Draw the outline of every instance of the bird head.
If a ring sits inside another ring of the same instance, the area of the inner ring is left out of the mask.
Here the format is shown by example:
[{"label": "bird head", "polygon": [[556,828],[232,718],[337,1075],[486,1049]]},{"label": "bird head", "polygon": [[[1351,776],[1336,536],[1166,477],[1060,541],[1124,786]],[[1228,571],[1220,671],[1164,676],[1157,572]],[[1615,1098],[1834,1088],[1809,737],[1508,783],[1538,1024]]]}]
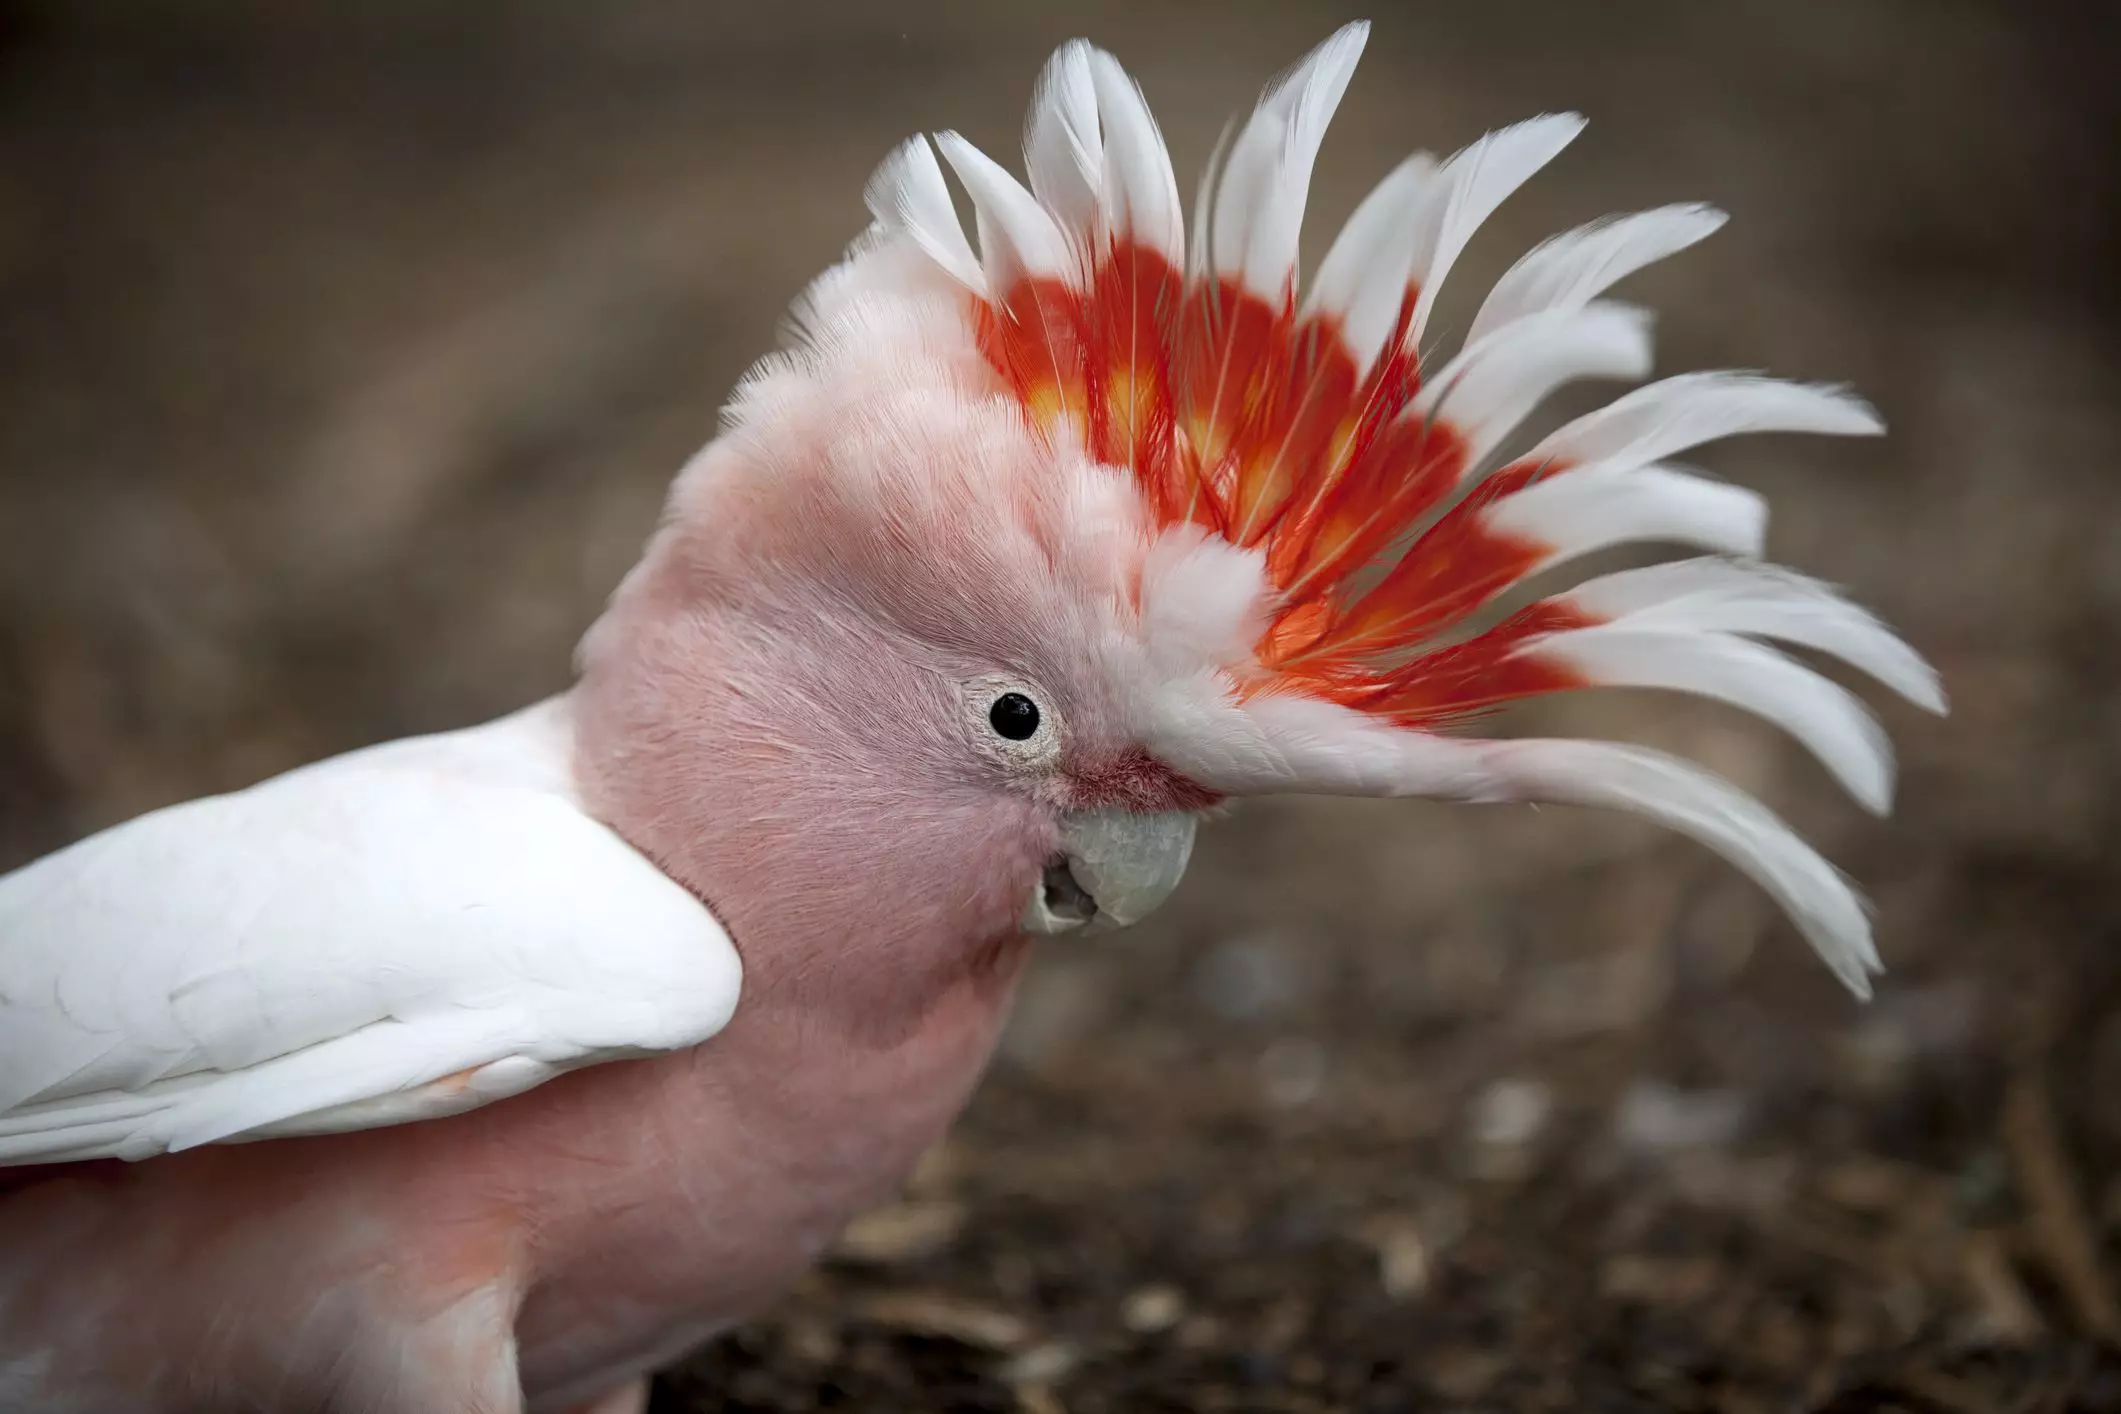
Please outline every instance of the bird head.
[{"label": "bird head", "polygon": [[[954,133],[907,141],[870,183],[871,229],[798,303],[788,346],[753,369],[727,409],[724,430],[676,481],[663,527],[585,645],[580,700],[585,783],[607,818],[725,913],[741,945],[753,924],[904,974],[974,942],[1135,922],[1177,885],[1199,815],[1229,797],[1298,792],[1578,803],[1644,814],[1715,849],[1772,893],[1839,976],[1860,992],[1877,964],[1863,905],[1842,877],[1763,806],[1697,767],[1646,747],[1572,739],[1483,739],[1464,730],[1497,705],[1599,685],[1689,691],[1753,711],[1796,736],[1870,809],[1889,807],[1891,750],[1858,698],[1769,642],[1836,656],[1928,708],[1944,704],[1932,670],[1883,625],[1827,587],[1760,563],[1766,516],[1758,496],[1671,464],[1672,455],[1737,432],[1877,433],[1871,409],[1839,390],[1721,372],[1655,381],[1524,446],[1522,422],[1563,383],[1649,373],[1647,317],[1601,296],[1627,274],[1702,239],[1723,221],[1708,207],[1675,206],[1583,227],[1539,246],[1502,277],[1448,358],[1429,341],[1436,291],[1480,222],[1582,128],[1575,116],[1545,116],[1490,135],[1447,160],[1408,158],[1358,207],[1307,282],[1296,250],[1314,158],[1367,35],[1349,25],[1275,83],[1217,154],[1188,230],[1170,160],[1143,95],[1112,56],[1079,41],[1058,51],[1038,84],[1025,139],[1028,186]],[[1594,552],[1639,541],[1698,553],[1531,597],[1526,584]],[[977,244],[960,221],[944,162],[970,201]]]}]

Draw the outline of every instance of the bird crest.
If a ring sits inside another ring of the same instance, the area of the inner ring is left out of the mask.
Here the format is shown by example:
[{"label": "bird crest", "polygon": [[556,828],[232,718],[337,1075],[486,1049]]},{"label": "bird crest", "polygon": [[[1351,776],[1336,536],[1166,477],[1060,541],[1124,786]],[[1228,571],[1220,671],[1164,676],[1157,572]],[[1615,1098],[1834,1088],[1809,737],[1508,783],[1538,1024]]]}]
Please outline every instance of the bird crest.
[{"label": "bird crest", "polygon": [[[1840,389],[1732,372],[1688,373],[1647,384],[1505,456],[1525,420],[1560,386],[1584,378],[1639,380],[1651,371],[1649,317],[1604,295],[1621,279],[1708,236],[1725,218],[1705,205],[1675,205],[1592,223],[1538,245],[1497,282],[1447,359],[1428,340],[1437,292],[1476,229],[1585,126],[1577,115],[1546,115],[1488,135],[1443,161],[1417,153],[1385,176],[1346,222],[1307,282],[1297,247],[1316,155],[1368,35],[1356,23],[1340,30],[1270,87],[1209,163],[1188,229],[1168,154],[1142,93],[1113,56],[1078,40],[1056,52],[1041,77],[1026,126],[1024,183],[954,132],[907,141],[879,168],[867,195],[882,238],[912,243],[960,287],[980,356],[1035,430],[1131,474],[1156,525],[1189,526],[1259,557],[1269,605],[1252,652],[1259,672],[1233,685],[1271,748],[1256,773],[1223,766],[1218,789],[1294,788],[1575,800],[1647,812],[1712,844],[1777,893],[1853,987],[1875,963],[1860,911],[1829,869],[1747,797],[1669,756],[1601,742],[1447,742],[1438,731],[1520,698],[1595,685],[1681,690],[1745,707],[1791,732],[1874,812],[1889,808],[1893,758],[1882,731],[1856,696],[1762,640],[1776,640],[1843,659],[1932,711],[1945,705],[1932,668],[1876,619],[1822,584],[1761,564],[1767,514],[1759,496],[1668,460],[1701,444],[1748,432],[1876,435],[1883,427],[1867,404]],[[1634,541],[1684,545],[1708,556],[1608,574],[1511,609],[1511,591],[1564,562]],[[955,173],[975,212],[976,249],[959,219],[942,163]],[[1294,713],[1287,698],[1349,714]]]}]

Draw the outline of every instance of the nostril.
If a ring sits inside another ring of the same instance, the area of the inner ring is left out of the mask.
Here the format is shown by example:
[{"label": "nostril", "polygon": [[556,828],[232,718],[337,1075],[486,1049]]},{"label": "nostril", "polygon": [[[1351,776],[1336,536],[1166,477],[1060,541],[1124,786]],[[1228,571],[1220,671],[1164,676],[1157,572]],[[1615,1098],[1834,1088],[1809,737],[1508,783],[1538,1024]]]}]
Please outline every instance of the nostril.
[{"label": "nostril", "polygon": [[1095,900],[1076,880],[1064,855],[1049,862],[1044,868],[1042,889],[1045,909],[1056,918],[1086,923],[1098,912]]}]

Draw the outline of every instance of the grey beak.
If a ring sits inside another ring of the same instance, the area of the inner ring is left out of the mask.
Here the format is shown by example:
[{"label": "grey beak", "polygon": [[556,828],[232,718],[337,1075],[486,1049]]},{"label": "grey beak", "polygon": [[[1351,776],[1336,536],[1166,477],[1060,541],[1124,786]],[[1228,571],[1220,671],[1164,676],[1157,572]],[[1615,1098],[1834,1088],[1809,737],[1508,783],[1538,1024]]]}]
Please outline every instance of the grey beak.
[{"label": "grey beak", "polygon": [[1075,812],[1064,819],[1059,856],[1048,865],[1025,906],[1020,923],[1026,932],[1042,936],[1110,931],[1136,923],[1154,911],[1178,885],[1189,859],[1198,818],[1191,812],[1144,814],[1113,810]]}]

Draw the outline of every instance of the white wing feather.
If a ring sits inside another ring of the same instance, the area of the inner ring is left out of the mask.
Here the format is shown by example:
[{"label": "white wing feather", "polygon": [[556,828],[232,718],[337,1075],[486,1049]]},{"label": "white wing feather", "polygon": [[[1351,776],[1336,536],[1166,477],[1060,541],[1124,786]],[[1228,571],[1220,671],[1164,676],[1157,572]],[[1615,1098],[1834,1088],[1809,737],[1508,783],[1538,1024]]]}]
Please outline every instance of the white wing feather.
[{"label": "white wing feather", "polygon": [[310,766],[244,791],[172,807],[116,827],[0,879],[0,1165],[143,1156],[223,1140],[363,1128],[449,1114],[519,1092],[573,1067],[694,1046],[724,1026],[739,994],[741,966],[724,930],[696,899],[580,808],[569,785],[564,704],[550,703],[478,729],[390,744]]}]

